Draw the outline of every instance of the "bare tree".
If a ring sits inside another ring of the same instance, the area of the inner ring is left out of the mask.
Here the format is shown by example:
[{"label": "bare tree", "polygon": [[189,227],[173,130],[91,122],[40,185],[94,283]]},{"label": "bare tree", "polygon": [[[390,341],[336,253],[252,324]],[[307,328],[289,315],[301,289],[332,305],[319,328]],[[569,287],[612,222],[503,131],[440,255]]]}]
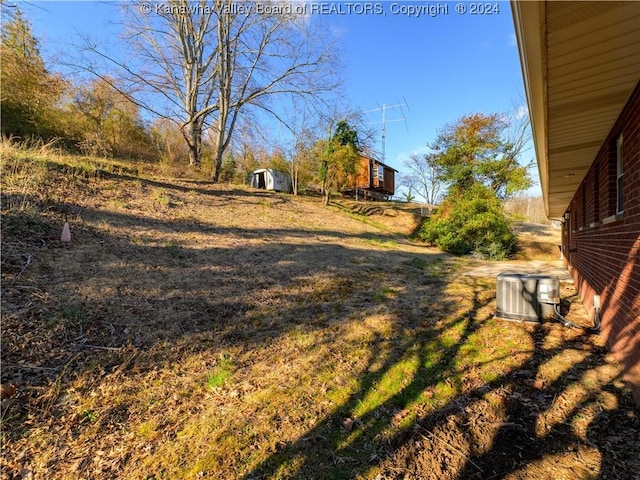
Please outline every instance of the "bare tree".
[{"label": "bare tree", "polygon": [[412,155],[410,159],[403,163],[409,172],[402,177],[403,184],[413,191],[428,204],[432,206],[437,204],[446,189],[446,183],[441,179],[442,169],[436,161],[436,156],[432,153],[428,153],[421,155]]},{"label": "bare tree", "polygon": [[315,147],[316,143],[320,140],[324,128],[322,116],[302,106],[294,107],[292,112],[287,115],[288,140],[283,141],[281,148],[284,153],[284,162],[279,168],[286,170],[291,178],[293,194],[298,195],[300,186],[308,183],[314,175],[322,156]]},{"label": "bare tree", "polygon": [[297,195],[301,185],[306,186],[314,176],[321,160],[314,147],[318,139],[317,130],[307,128],[300,131],[296,136],[296,141],[294,145],[289,163],[289,170],[292,180],[293,194]]},{"label": "bare tree", "polygon": [[[218,52],[213,38],[216,20],[213,9],[209,8],[206,0],[193,1],[175,0],[165,4],[159,3],[155,4],[136,2],[121,4],[123,15],[123,41],[127,48],[122,50],[125,54],[114,54],[105,47],[94,43],[86,37],[83,51],[90,56],[75,62],[77,66],[98,76],[126,95],[138,105],[157,117],[167,119],[177,124],[189,148],[189,161],[191,165],[199,164],[202,145],[202,132],[207,118],[218,108],[215,99]],[[117,74],[117,80],[111,81]]]},{"label": "bare tree", "polygon": [[549,224],[551,223],[546,216],[542,197],[538,196],[534,197],[524,194],[519,194],[505,202],[504,210],[517,220],[522,220],[533,223],[540,224]]},{"label": "bare tree", "polygon": [[273,101],[275,97],[280,97],[278,103],[318,101],[323,93],[332,91],[338,84],[332,72],[336,70],[336,60],[333,54],[332,42],[320,37],[321,33],[307,17],[290,12],[292,4],[268,3],[276,13],[265,14],[257,4],[253,4],[249,12],[228,8],[229,1],[216,0],[215,4],[218,11],[217,34],[217,46],[219,54],[219,66],[216,80],[218,85],[216,118],[212,128],[216,135],[213,180],[217,181],[223,154],[229,144],[240,114],[248,106],[254,107],[286,124],[286,120]]},{"label": "bare tree", "polygon": [[[290,101],[318,101],[322,94],[333,90],[337,84],[334,73],[336,64],[331,41],[319,37],[321,32],[311,20],[292,11],[294,4],[237,2],[229,0],[173,0],[164,4],[140,2],[125,5],[125,41],[131,58],[121,59],[98,46],[88,42],[86,50],[112,67],[116,66],[128,83],[128,90],[138,104],[156,116],[170,119],[178,123],[190,150],[190,164],[199,163],[204,130],[208,130],[214,141],[214,156],[213,181],[218,180],[224,152],[228,148],[242,112],[251,106],[283,123],[278,106]],[[85,69],[102,76],[101,70],[94,64],[85,65]]]},{"label": "bare tree", "polygon": [[506,128],[503,134],[505,145],[505,156],[514,164],[518,164],[522,166],[521,170],[515,170],[518,175],[522,175],[523,186],[519,186],[515,181],[513,184],[518,185],[515,189],[506,189],[504,197],[511,198],[514,194],[532,186],[534,181],[529,172],[535,165],[535,160],[532,156],[528,159],[522,158],[532,149],[531,136],[531,128],[528,110],[524,107],[517,107],[515,103],[511,111],[503,115],[506,124]]}]

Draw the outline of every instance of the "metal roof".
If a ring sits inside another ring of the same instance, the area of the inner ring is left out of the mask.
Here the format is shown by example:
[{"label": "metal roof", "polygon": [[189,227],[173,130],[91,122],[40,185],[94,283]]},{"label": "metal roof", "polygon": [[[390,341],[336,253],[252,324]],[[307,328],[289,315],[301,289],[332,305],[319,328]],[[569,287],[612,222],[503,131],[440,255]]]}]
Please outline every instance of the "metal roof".
[{"label": "metal roof", "polygon": [[640,79],[640,1],[623,2],[566,2],[512,1],[511,4],[528,103],[546,213],[551,218],[560,218],[564,213],[633,90]]}]

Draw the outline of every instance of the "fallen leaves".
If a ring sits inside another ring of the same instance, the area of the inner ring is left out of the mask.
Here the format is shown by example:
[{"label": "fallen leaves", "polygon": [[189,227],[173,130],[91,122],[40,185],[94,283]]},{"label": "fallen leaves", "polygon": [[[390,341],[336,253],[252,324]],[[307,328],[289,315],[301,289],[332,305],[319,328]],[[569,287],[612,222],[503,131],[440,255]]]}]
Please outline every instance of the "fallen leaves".
[{"label": "fallen leaves", "polygon": [[17,385],[14,383],[3,383],[0,388],[0,399],[5,400],[5,399],[9,399],[14,397],[17,391]]},{"label": "fallen leaves", "polygon": [[[284,477],[331,478],[336,471],[349,478],[377,475],[381,478],[454,478],[467,465],[467,478],[498,477],[540,478],[554,470],[551,462],[541,466],[519,455],[534,443],[539,456],[573,463],[572,441],[598,445],[583,450],[585,464],[593,464],[597,453],[628,462],[637,420],[623,416],[630,400],[606,374],[590,391],[570,388],[592,380],[583,373],[604,362],[602,348],[560,331],[496,327],[472,302],[490,308],[493,292],[486,283],[447,282],[451,264],[442,261],[435,269],[430,250],[398,242],[392,250],[384,246],[395,239],[376,227],[344,217],[310,199],[229,190],[227,186],[206,186],[168,181],[161,187],[174,206],[164,209],[152,206],[139,181],[101,180],[70,193],[77,216],[73,226],[73,248],[53,248],[50,238],[59,243],[58,230],[32,225],[24,236],[25,218],[3,231],[3,243],[14,246],[3,281],[2,398],[15,402],[3,420],[3,449],[11,474],[48,478],[115,478],[213,476],[223,479]],[[396,370],[409,345],[423,348],[415,369],[402,370],[386,396],[370,399],[372,407],[361,408],[387,374]],[[215,374],[226,352],[233,353],[233,373],[219,381]],[[114,191],[127,202],[128,209],[103,209]],[[54,210],[45,224],[60,225],[61,215]],[[567,437],[566,424],[581,428],[579,436]],[[534,439],[534,418],[542,418],[540,437]],[[384,303],[370,300],[387,287]],[[456,330],[442,343],[442,334],[456,323]],[[172,255],[166,245],[179,245],[179,255]],[[568,356],[568,345],[585,357]],[[24,270],[27,252],[34,258]]]}]

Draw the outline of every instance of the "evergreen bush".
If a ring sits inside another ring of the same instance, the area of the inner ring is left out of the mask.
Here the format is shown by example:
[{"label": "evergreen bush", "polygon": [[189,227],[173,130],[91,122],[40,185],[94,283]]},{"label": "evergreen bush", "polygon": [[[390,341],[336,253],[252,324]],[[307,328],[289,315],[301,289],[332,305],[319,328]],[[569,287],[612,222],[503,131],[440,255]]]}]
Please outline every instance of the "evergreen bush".
[{"label": "evergreen bush", "polygon": [[499,260],[509,258],[517,250],[517,238],[511,231],[500,202],[490,189],[480,184],[476,184],[465,190],[452,191],[443,202],[436,213],[429,219],[423,222],[419,232],[420,238],[436,246],[442,250],[456,254],[473,254],[483,258]]}]

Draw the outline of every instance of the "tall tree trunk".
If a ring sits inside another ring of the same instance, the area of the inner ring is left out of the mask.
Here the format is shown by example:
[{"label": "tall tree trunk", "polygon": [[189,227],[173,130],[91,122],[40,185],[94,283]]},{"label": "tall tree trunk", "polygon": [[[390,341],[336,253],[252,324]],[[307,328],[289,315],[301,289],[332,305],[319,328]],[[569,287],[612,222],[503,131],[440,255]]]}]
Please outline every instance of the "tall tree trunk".
[{"label": "tall tree trunk", "polygon": [[292,188],[294,196],[298,196],[298,169],[295,165],[292,177]]},{"label": "tall tree trunk", "polygon": [[189,157],[189,162],[191,167],[195,167],[199,165],[200,161],[202,140],[201,124],[197,121],[190,123],[188,135]]},{"label": "tall tree trunk", "polygon": [[329,204],[330,195],[330,191],[328,187],[326,187],[324,188],[323,197],[323,205],[328,206]]},{"label": "tall tree trunk", "polygon": [[224,130],[219,130],[216,135],[216,144],[214,148],[214,153],[213,170],[212,179],[216,184],[219,180],[223,159],[224,149],[225,151],[223,138],[224,136]]},{"label": "tall tree trunk", "polygon": [[215,140],[213,170],[213,174],[212,178],[214,182],[218,183],[223,159],[223,155],[226,148],[225,135],[227,131],[226,125],[229,112],[229,88],[223,88],[219,98],[219,113],[217,123],[217,128]]},{"label": "tall tree trunk", "polygon": [[229,11],[223,11],[222,15],[219,19],[217,25],[218,57],[218,75],[217,79],[218,87],[218,114],[214,160],[213,181],[217,183],[219,179],[223,158],[223,154],[226,147],[225,137],[230,137],[231,132],[227,130],[227,124],[231,108],[231,94],[232,78],[234,74],[234,61],[232,49],[231,28],[234,17]]},{"label": "tall tree trunk", "polygon": [[194,167],[198,166],[199,162],[199,154],[198,150],[196,146],[190,144],[189,147],[189,166]]}]

